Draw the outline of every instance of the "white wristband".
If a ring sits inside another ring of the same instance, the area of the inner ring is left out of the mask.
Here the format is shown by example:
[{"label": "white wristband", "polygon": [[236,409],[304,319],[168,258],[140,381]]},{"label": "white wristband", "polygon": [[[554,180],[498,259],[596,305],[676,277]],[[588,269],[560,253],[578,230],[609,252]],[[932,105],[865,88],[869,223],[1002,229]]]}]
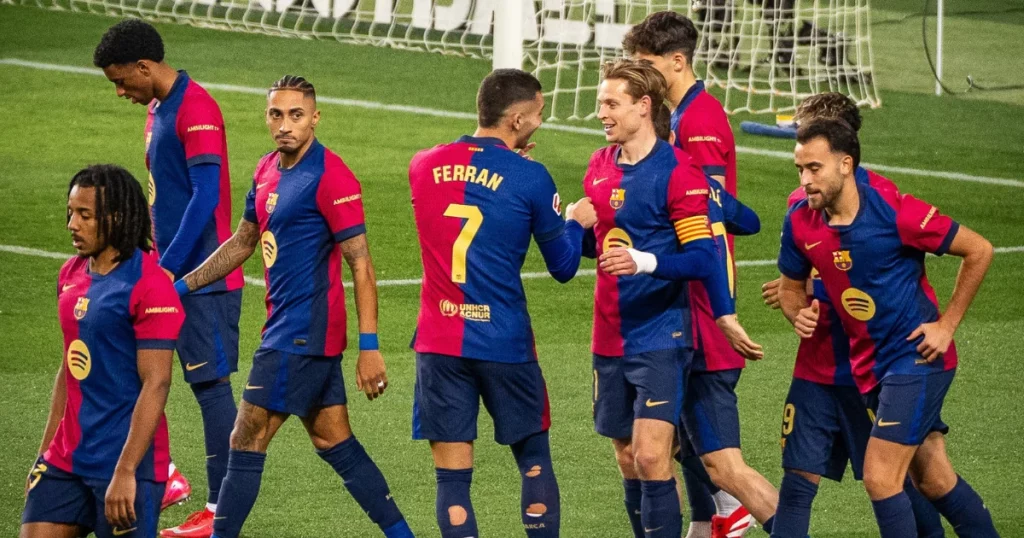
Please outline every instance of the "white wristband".
[{"label": "white wristband", "polygon": [[627,250],[637,267],[637,274],[650,274],[654,272],[657,266],[657,257],[653,254],[630,248]]}]

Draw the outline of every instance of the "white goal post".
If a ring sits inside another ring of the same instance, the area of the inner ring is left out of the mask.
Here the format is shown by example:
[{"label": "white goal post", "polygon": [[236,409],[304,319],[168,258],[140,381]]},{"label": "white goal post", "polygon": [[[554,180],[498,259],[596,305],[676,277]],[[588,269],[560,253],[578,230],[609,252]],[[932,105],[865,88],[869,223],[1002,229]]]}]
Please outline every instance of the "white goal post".
[{"label": "white goal post", "polygon": [[784,112],[792,110],[805,96],[824,91],[838,91],[849,95],[860,105],[878,107],[881,103],[874,80],[871,44],[870,0],[1,0],[51,9],[119,16],[136,16],[152,20],[228,30],[410,49],[491,60],[494,67],[521,67],[531,71],[542,80],[549,102],[550,120],[582,120],[594,117],[600,64],[622,56],[621,40],[631,26],[653,12],[669,9],[687,14],[698,25],[700,40],[694,61],[698,76],[717,94],[728,112]]}]

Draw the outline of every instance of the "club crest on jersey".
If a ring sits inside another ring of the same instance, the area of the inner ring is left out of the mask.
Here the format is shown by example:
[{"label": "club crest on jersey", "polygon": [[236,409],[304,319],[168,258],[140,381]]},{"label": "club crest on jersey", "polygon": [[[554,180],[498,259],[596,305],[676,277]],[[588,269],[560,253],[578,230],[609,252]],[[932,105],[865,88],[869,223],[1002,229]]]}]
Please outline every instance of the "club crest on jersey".
[{"label": "club crest on jersey", "polygon": [[617,210],[621,208],[624,204],[625,198],[625,189],[617,188],[613,188],[611,191],[610,199],[609,201],[612,208]]},{"label": "club crest on jersey", "polygon": [[269,215],[273,213],[276,207],[279,195],[275,192],[275,193],[269,193],[265,206],[266,211]]},{"label": "club crest on jersey", "polygon": [[83,319],[87,313],[89,303],[89,299],[84,297],[79,297],[73,311],[74,317],[78,320]]},{"label": "club crest on jersey", "polygon": [[849,250],[838,250],[833,252],[834,264],[836,268],[842,271],[848,271],[852,268],[853,262]]}]

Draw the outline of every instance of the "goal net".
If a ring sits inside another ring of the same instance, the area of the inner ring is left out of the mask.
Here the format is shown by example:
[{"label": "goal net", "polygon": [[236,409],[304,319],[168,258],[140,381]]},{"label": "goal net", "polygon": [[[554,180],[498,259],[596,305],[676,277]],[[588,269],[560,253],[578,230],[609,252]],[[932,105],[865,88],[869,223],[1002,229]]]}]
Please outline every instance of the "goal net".
[{"label": "goal net", "polygon": [[[805,96],[825,91],[839,91],[852,97],[859,105],[880,106],[880,101],[872,74],[870,0],[2,0],[46,8],[183,23],[203,27],[286,36],[337,40],[344,43],[393,47],[487,59],[505,50],[522,50],[522,67],[540,77],[547,93],[551,120],[579,120],[595,117],[596,95],[601,63],[622,56],[621,40],[629,28],[652,12],[669,9],[685,13],[696,23],[701,36],[694,62],[697,73],[720,98],[728,112],[784,112],[792,110]],[[502,19],[506,2],[521,2],[521,19],[516,25]]]}]

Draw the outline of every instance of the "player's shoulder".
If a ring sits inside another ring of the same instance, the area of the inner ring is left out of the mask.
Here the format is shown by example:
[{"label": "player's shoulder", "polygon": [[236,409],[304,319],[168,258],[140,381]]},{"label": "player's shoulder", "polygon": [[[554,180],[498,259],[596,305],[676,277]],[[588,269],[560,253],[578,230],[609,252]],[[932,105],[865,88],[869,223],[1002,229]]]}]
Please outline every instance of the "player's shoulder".
[{"label": "player's shoulder", "polygon": [[787,208],[792,208],[796,204],[802,200],[806,200],[806,191],[802,188],[798,187],[789,194],[787,201]]},{"label": "player's shoulder", "polygon": [[71,278],[76,274],[87,270],[89,261],[88,257],[78,256],[77,255],[68,259],[62,266],[59,272],[58,281],[61,282],[65,282]]},{"label": "player's shoulder", "polygon": [[272,166],[276,166],[279,156],[279,152],[275,149],[264,154],[260,159],[255,169],[254,178],[258,178],[271,169]]},{"label": "player's shoulder", "polygon": [[348,166],[340,156],[328,148],[323,147],[323,166],[324,172],[322,177],[338,180],[359,182]]},{"label": "player's shoulder", "polygon": [[423,149],[416,152],[410,162],[410,170],[415,170],[422,166],[424,162],[429,160],[450,150],[457,143],[449,142],[441,143],[428,148]]},{"label": "player's shoulder", "polygon": [[190,78],[187,85],[184,90],[181,106],[181,111],[187,113],[204,114],[222,121],[219,105],[206,89]]},{"label": "player's shoulder", "polygon": [[588,167],[603,166],[615,163],[615,154],[619,147],[617,144],[610,145],[600,148],[593,152],[589,161]]},{"label": "player's shoulder", "polygon": [[790,205],[787,211],[785,219],[789,221],[793,225],[794,229],[803,224],[809,224],[818,212],[811,208],[805,195],[804,197],[797,200]]},{"label": "player's shoulder", "polygon": [[895,183],[880,174],[871,170],[861,168],[864,172],[868,184],[876,188],[894,190],[898,192],[898,188]]},{"label": "player's shoulder", "polygon": [[858,187],[861,191],[869,204],[879,205],[885,208],[890,208],[894,211],[898,211],[905,195],[899,191],[892,182],[887,181],[881,182],[859,183]]},{"label": "player's shoulder", "polygon": [[723,125],[728,125],[728,119],[723,106],[719,100],[704,89],[694,99],[690,104],[682,118],[683,125],[714,125],[719,126]]}]

